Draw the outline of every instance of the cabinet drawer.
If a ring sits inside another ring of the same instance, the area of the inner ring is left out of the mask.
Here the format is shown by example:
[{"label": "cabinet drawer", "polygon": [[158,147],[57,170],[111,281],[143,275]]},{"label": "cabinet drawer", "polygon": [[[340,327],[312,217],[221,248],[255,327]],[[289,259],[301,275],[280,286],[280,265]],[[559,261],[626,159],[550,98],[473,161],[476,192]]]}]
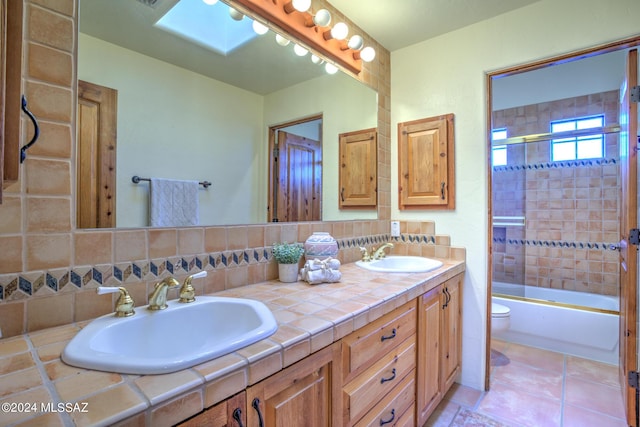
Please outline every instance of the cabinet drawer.
[{"label": "cabinet drawer", "polygon": [[374,426],[389,426],[402,425],[399,421],[401,420],[406,423],[405,413],[413,407],[415,391],[415,370],[414,370],[404,378],[391,393],[386,396],[354,426],[357,427]]},{"label": "cabinet drawer", "polygon": [[416,359],[416,351],[415,338],[411,337],[390,352],[372,366],[346,385],[343,390],[344,408],[347,413],[346,418],[354,422],[371,409],[376,403],[402,381],[406,375],[414,370]]},{"label": "cabinet drawer", "polygon": [[415,335],[416,327],[416,302],[413,300],[379,319],[343,338],[343,356],[344,382],[346,383],[358,374],[408,338]]}]

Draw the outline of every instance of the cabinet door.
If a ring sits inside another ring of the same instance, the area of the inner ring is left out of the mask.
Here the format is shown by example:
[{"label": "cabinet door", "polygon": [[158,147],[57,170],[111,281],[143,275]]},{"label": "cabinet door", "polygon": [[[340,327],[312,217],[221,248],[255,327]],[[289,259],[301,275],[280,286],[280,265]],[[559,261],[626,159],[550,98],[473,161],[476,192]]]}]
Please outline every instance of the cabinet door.
[{"label": "cabinet door", "polygon": [[418,309],[418,325],[417,340],[418,344],[417,383],[417,393],[416,398],[418,425],[423,425],[442,399],[443,394],[441,389],[440,372],[440,364],[441,350],[440,341],[442,309],[441,294],[444,287],[438,286],[420,297]]},{"label": "cabinet door", "polygon": [[221,402],[205,410],[199,414],[179,424],[178,427],[241,427],[246,425],[246,392],[242,392]]},{"label": "cabinet door", "polygon": [[334,393],[331,388],[339,386],[333,365],[334,356],[337,346],[330,346],[310,356],[278,373],[247,389],[247,425],[251,427],[260,427],[265,426],[274,427],[279,426],[283,427],[294,426],[323,427],[337,425],[332,419],[332,412],[337,417],[338,408],[332,408],[332,396],[337,396],[337,389]]},{"label": "cabinet door", "polygon": [[340,187],[339,208],[357,207],[375,207],[377,203],[377,133],[375,128],[352,132],[339,134],[340,160],[339,179]]},{"label": "cabinet door", "polygon": [[442,336],[442,386],[443,392],[446,392],[453,383],[460,370],[461,333],[460,322],[461,298],[463,275],[461,274],[450,279],[444,283],[444,292],[442,296],[443,303]]},{"label": "cabinet door", "polygon": [[399,209],[419,208],[455,209],[454,156],[454,137],[453,114],[446,115],[408,122],[398,123],[399,186]]}]

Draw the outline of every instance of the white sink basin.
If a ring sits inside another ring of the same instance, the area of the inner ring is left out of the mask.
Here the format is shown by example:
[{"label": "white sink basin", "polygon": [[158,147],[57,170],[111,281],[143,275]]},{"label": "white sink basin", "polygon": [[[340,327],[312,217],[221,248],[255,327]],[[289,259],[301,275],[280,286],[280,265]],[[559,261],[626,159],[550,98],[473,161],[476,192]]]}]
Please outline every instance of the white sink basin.
[{"label": "white sink basin", "polygon": [[441,267],[444,264],[440,261],[428,258],[415,256],[388,256],[379,260],[374,260],[366,262],[357,260],[356,265],[367,270],[379,272],[398,273],[414,273],[427,272]]},{"label": "white sink basin", "polygon": [[119,318],[111,314],[95,319],[79,332],[66,346],[61,356],[64,363],[83,368],[133,374],[159,374],[173,372],[193,366],[229,353],[268,337],[277,330],[277,323],[271,311],[261,302],[248,299],[201,296],[191,303],[168,302],[169,308],[153,312],[144,307],[138,307],[135,314],[129,317]]}]

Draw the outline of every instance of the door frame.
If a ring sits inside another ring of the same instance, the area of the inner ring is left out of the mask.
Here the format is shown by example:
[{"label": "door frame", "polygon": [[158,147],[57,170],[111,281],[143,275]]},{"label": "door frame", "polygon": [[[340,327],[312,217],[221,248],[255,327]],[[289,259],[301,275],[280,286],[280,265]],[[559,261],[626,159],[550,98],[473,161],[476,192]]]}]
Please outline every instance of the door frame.
[{"label": "door frame", "polygon": [[[317,114],[278,124],[269,126],[268,131],[268,181],[267,218],[267,222],[272,222],[273,218],[272,208],[275,204],[274,191],[274,179],[276,167],[273,161],[273,153],[277,144],[277,134],[279,130],[303,123],[319,120],[323,120],[323,113]],[[321,189],[320,200],[320,215],[322,218],[322,191]],[[323,139],[323,135],[321,135],[320,142],[322,147],[324,146]]]},{"label": "door frame", "polygon": [[487,228],[488,232],[487,247],[488,260],[487,265],[487,293],[486,308],[487,312],[485,354],[485,391],[490,390],[491,352],[491,306],[492,284],[492,263],[493,259],[492,244],[493,239],[492,216],[493,209],[492,202],[491,143],[492,115],[492,79],[521,73],[576,60],[640,46],[640,35],[584,49],[565,54],[497,70],[485,73],[486,89],[486,132],[485,139],[487,148],[486,161],[488,166],[487,173],[487,180],[488,186],[487,191],[488,205]]}]

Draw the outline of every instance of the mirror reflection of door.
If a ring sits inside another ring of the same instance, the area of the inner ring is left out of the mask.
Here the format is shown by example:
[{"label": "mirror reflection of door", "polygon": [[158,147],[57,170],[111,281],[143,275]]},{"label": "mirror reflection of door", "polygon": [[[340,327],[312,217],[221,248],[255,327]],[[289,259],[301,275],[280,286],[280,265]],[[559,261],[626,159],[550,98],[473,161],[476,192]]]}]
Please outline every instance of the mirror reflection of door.
[{"label": "mirror reflection of door", "polygon": [[315,116],[305,119],[273,127],[269,131],[270,151],[269,170],[270,174],[269,205],[269,217],[271,222],[321,221],[322,181],[322,117]]},{"label": "mirror reflection of door", "polygon": [[77,142],[77,228],[111,228],[116,226],[115,211],[115,185],[117,98],[117,90],[82,81],[78,81]]}]

